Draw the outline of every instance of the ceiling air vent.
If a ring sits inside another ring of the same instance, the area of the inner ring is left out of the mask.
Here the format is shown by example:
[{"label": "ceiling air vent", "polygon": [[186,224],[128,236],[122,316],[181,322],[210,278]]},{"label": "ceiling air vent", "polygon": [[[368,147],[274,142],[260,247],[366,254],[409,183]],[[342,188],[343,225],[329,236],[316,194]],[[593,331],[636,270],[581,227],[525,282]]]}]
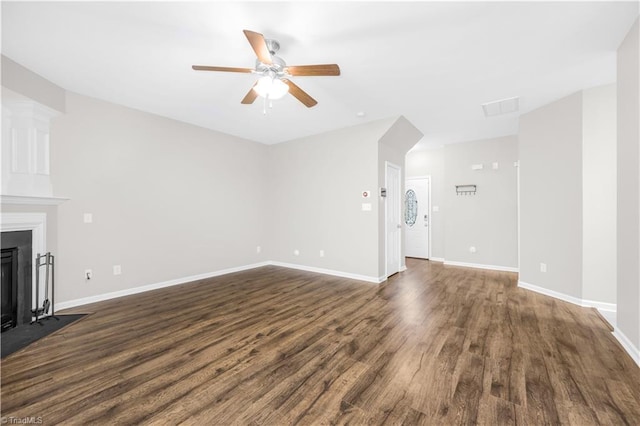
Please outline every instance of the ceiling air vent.
[{"label": "ceiling air vent", "polygon": [[514,97],[505,99],[489,102],[481,105],[484,111],[485,117],[490,117],[510,113],[515,112],[519,110],[519,97]]}]

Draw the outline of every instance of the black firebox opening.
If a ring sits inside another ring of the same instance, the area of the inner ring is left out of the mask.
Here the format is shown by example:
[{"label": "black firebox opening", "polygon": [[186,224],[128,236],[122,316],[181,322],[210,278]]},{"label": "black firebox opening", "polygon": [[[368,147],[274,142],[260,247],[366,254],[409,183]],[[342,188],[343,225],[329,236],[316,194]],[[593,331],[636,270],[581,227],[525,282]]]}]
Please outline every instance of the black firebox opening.
[{"label": "black firebox opening", "polygon": [[12,248],[10,249],[2,249],[1,254],[1,293],[0,326],[2,331],[15,327],[17,324],[17,292],[18,248]]},{"label": "black firebox opening", "polygon": [[32,231],[12,231],[10,232],[2,232],[1,239],[2,268],[1,273],[1,297],[2,295],[0,314],[1,318],[0,325],[2,331],[24,324],[30,323],[32,319],[32,266],[33,262],[32,243]]}]

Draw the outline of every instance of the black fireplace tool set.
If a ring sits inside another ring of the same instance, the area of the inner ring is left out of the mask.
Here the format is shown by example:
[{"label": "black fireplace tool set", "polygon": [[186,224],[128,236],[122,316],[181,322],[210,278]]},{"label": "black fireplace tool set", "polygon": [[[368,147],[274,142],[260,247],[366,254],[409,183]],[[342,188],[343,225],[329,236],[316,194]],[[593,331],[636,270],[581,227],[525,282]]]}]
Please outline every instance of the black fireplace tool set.
[{"label": "black fireplace tool set", "polygon": [[[36,308],[30,310],[35,318],[30,324],[38,323],[39,325],[43,325],[41,321],[45,319],[53,318],[59,321],[59,319],[55,314],[53,300],[54,302],[54,257],[50,252],[42,255],[39,252],[35,259],[36,293]],[[45,292],[43,304],[39,308],[40,286],[41,275],[40,271],[43,266],[45,268],[44,279]],[[51,287],[51,302],[49,299],[49,287]],[[49,311],[51,308],[51,313],[49,316]]]}]

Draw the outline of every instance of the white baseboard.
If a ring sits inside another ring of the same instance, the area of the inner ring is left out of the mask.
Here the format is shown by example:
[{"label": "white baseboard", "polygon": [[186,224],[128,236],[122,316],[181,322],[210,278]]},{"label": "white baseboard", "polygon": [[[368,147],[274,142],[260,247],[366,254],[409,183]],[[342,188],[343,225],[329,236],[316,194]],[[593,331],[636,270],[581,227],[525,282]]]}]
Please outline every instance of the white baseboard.
[{"label": "white baseboard", "polygon": [[627,337],[616,325],[617,304],[587,300],[578,298],[521,281],[519,281],[518,286],[525,289],[549,296],[584,307],[589,307],[596,308],[609,323],[613,326],[614,330],[612,333],[617,340],[638,366],[640,366],[640,350],[634,346],[632,342]]},{"label": "white baseboard", "polygon": [[427,260],[439,262],[444,262],[445,260],[444,258],[438,257],[431,257]]},{"label": "white baseboard", "polygon": [[510,272],[519,272],[519,268],[512,267],[480,264],[461,262],[444,260],[444,265],[456,266],[490,270]]},{"label": "white baseboard", "polygon": [[58,303],[55,304],[56,311],[111,299],[115,298],[139,293],[186,283],[228,274],[247,270],[269,265],[270,262],[259,263],[237,267],[201,274],[166,281],[128,289],[91,296]]},{"label": "white baseboard", "polygon": [[276,266],[286,267],[287,268],[300,270],[317,273],[341,277],[351,279],[369,282],[378,284],[386,280],[386,278],[382,278],[349,273],[345,272],[314,267],[307,266],[274,261],[270,261],[268,264]]},{"label": "white baseboard", "polygon": [[568,295],[521,281],[518,281],[518,286],[525,289],[549,296],[578,305],[579,306],[596,308],[609,323],[614,327],[616,326],[616,321],[617,305],[612,303],[602,302],[587,300]]},{"label": "white baseboard", "polygon": [[518,281],[518,287],[520,287],[541,294],[549,296],[581,306],[585,306],[582,303],[582,299],[552,290],[541,287],[521,281]]},{"label": "white baseboard", "polygon": [[616,326],[613,332],[614,337],[618,340],[621,345],[639,367],[640,367],[640,350],[634,346],[632,342],[628,338],[625,334],[620,331]]},{"label": "white baseboard", "polygon": [[617,305],[612,303],[601,302],[583,299],[581,302],[581,306],[588,307],[592,307],[596,308],[607,321],[614,327],[616,327],[616,323]]},{"label": "white baseboard", "polygon": [[200,280],[270,265],[341,277],[351,279],[375,283],[378,284],[386,280],[386,277],[372,277],[338,271],[273,261],[266,261],[258,263],[190,276],[123,290],[57,303],[55,305],[56,311],[107,300],[172,286]]},{"label": "white baseboard", "polygon": [[613,322],[609,321],[613,327],[615,325],[615,319],[617,308],[616,303],[599,302],[592,300],[587,300],[572,296],[542,287],[524,282],[525,281],[518,281],[518,287],[519,287],[552,297],[586,308],[596,308],[608,321],[611,316],[613,316]]}]

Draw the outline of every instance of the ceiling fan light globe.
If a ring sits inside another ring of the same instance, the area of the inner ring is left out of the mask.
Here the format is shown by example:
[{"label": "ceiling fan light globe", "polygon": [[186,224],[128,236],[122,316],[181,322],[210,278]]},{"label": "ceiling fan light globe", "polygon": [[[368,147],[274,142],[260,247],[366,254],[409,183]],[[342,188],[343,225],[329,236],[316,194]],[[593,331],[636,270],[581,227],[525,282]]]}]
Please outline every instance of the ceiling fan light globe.
[{"label": "ceiling fan light globe", "polygon": [[289,86],[281,80],[276,78],[273,82],[269,96],[272,99],[279,99],[283,97],[287,94],[289,90]]},{"label": "ceiling fan light globe", "polygon": [[269,76],[264,76],[259,79],[257,83],[254,87],[254,89],[258,95],[264,98],[268,97],[270,99],[279,99],[283,97],[287,94],[289,90],[289,86],[285,83],[279,79],[275,79]]}]

